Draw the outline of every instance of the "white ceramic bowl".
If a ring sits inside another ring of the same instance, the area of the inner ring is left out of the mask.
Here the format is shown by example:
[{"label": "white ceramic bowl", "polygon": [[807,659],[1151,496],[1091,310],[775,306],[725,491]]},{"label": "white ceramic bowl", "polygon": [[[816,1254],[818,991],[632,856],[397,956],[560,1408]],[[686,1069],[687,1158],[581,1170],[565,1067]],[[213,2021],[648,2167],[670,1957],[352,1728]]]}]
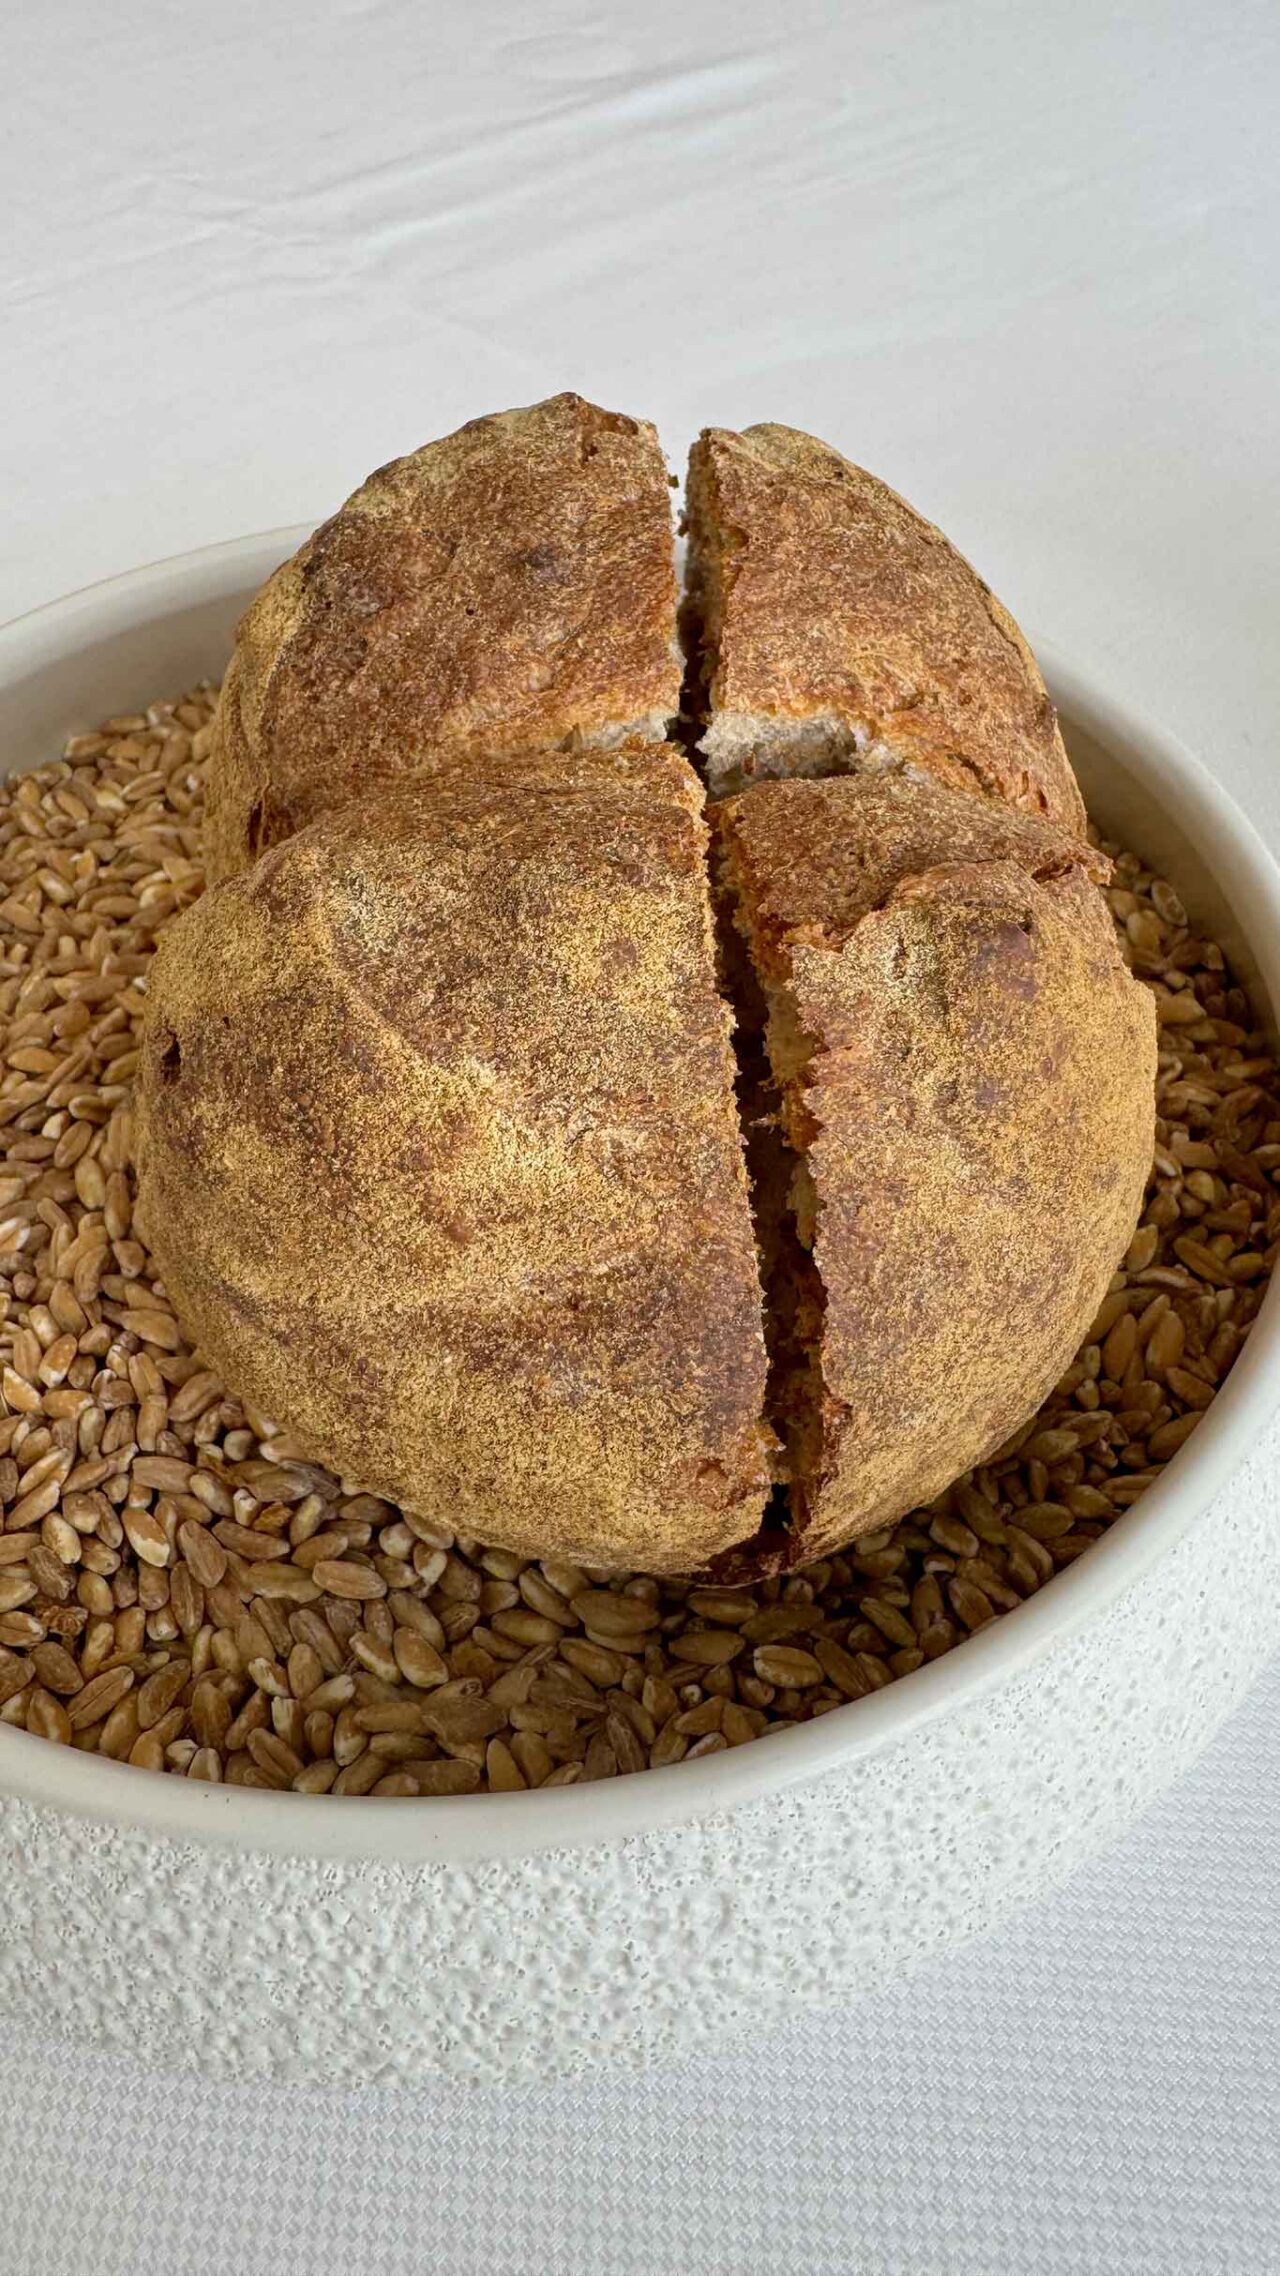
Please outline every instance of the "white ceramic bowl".
[{"label": "white ceramic bowl", "polygon": [[[149,1775],[0,1728],[0,2004],[51,2029],[129,2046],[165,2064],[328,2080],[559,2075],[596,2056],[649,2060],[808,2005],[833,2005],[904,1972],[1050,1884],[1122,1826],[1202,1748],[1280,1637],[1280,1486],[1262,1438],[1280,1394],[1280,1290],[1272,1291],[1236,1370],[1193,1438],[1132,1515],[1023,1607],[922,1671],[867,1700],[764,1742],[666,1770],[558,1792],[421,1802],[279,1796]],[[157,565],[84,591],[0,631],[0,768],[13,772],[55,755],[65,735],[222,669],[239,609],[303,532],[281,530]],[[1280,874],[1249,825],[1190,754],[1042,650],[1091,811],[1172,877],[1202,924],[1227,944],[1261,1008],[1280,1003]]]}]

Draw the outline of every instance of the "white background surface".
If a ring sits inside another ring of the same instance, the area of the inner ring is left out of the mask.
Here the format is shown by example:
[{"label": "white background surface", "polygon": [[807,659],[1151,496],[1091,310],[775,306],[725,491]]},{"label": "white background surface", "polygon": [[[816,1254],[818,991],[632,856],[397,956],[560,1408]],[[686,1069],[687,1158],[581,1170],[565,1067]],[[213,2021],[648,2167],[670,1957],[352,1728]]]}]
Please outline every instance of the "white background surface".
[{"label": "white background surface", "polygon": [[[885,476],[950,530],[1017,613],[1190,741],[1280,848],[1276,552],[1280,513],[1280,14],[1273,1],[819,0],[610,0],[299,1],[47,0],[3,10],[3,100],[0,618],[145,559],[330,510],[371,466],[473,415],[568,386],[658,420],[675,465],[698,425],[774,418],[816,429]],[[32,2046],[0,2018],[0,2274],[301,2276],[338,2262],[368,2271],[636,2276],[1260,2274],[1280,2267],[1279,1681],[1274,1674],[1200,1767],[1119,1851],[1045,1906],[902,1992],[663,2078],[520,2096],[301,2097],[178,2086],[72,2050]]]}]

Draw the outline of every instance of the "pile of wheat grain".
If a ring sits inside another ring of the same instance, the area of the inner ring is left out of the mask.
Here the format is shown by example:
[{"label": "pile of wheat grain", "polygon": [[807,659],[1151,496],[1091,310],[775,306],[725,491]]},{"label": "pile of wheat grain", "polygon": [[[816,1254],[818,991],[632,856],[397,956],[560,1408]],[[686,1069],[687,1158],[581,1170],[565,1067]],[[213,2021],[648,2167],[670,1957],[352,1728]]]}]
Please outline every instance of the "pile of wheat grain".
[{"label": "pile of wheat grain", "polygon": [[284,1432],[237,1400],[186,1345],[132,1223],[130,1088],[149,960],[158,931],[199,892],[202,772],[214,691],[206,687],[71,741],[61,761],[0,787],[0,1355],[0,1719],[52,1740],[173,1774],[282,1790],[412,1796],[570,1784],[720,1751],[853,1701],[934,1659],[1039,1588],[1137,1500],[1198,1423],[1249,1334],[1280,1240],[1278,1073],[1215,944],[1193,936],[1174,890],[1118,851],[1110,905],[1132,967],[1155,989],[1161,1024],[1157,1153],[1143,1221],[1083,1350],[1032,1424],[930,1508],[787,1580],[739,1591],[530,1562],[454,1534],[449,1511],[405,1514],[308,1462]]}]

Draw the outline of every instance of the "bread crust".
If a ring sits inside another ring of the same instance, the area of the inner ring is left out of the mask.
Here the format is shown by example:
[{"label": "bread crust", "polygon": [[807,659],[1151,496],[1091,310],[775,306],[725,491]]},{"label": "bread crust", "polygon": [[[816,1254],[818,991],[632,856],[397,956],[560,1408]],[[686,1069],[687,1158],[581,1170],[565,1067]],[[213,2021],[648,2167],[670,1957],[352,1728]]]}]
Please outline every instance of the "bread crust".
[{"label": "bread crust", "polygon": [[942,787],[868,777],[762,784],[713,810],[739,888],[739,920],[772,1004],[768,1036],[787,1137],[813,1183],[801,1200],[826,1303],[820,1325],[821,1401],[803,1457],[791,1542],[761,1545],[762,1562],[804,1562],[924,1505],[1031,1416],[1072,1359],[1132,1234],[1153,1153],[1156,1036],[1153,1000],[1122,963],[1106,904],[1062,832]]},{"label": "bread crust", "polygon": [[182,1321],[230,1383],[347,1477],[501,1547],[604,1566],[687,1571],[757,1525],[768,1484],[760,1289],[734,1100],[728,1015],[716,987],[699,785],[674,746],[459,760],[310,825],[168,928],[155,957],[138,1085],[141,1218]]},{"label": "bread crust", "polygon": [[321,814],[450,753],[545,748],[575,741],[609,743],[634,733],[660,737],[680,698],[670,481],[653,426],[567,394],[479,420],[375,472],[266,584],[242,619],[213,730],[205,843],[211,877],[226,877]]},{"label": "bread crust", "polygon": [[686,498],[695,618],[702,619],[704,704],[711,717],[702,744],[715,788],[765,773],[823,772],[899,765],[1052,819],[1082,836],[1085,813],[1039,668],[1016,623],[944,535],[884,484],[808,433],[766,423],[737,432],[707,428],[691,450]]}]

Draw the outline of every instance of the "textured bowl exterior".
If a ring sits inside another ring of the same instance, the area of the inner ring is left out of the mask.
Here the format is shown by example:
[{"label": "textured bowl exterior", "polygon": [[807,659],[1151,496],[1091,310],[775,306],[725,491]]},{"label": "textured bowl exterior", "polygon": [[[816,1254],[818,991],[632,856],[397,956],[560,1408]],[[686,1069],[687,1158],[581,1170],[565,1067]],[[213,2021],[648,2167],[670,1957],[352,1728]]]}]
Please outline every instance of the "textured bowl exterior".
[{"label": "textured bowl exterior", "polygon": [[[1227,1392],[1142,1507],[1023,1609],[888,1692],[753,1747],[605,1786],[430,1804],[306,1801],[154,1778],[0,1730],[0,2003],[46,2030],[125,2048],[166,2067],[331,2083],[563,2077],[598,2059],[649,2063],[805,2008],[832,2007],[907,1973],[1042,1891],[1117,1833],[1202,1749],[1280,1640],[1280,1432],[1267,1419],[1280,1387],[1280,1315],[1272,1295]],[[0,633],[0,753],[19,767],[46,756],[60,735],[218,665],[243,597],[297,540],[289,531],[115,581]],[[1050,665],[1049,677],[1092,760],[1085,787],[1107,823],[1174,867],[1192,844],[1205,868],[1203,905],[1216,923],[1215,880],[1241,878],[1239,955],[1274,1003],[1280,995],[1280,886],[1251,832],[1185,753]]]}]

